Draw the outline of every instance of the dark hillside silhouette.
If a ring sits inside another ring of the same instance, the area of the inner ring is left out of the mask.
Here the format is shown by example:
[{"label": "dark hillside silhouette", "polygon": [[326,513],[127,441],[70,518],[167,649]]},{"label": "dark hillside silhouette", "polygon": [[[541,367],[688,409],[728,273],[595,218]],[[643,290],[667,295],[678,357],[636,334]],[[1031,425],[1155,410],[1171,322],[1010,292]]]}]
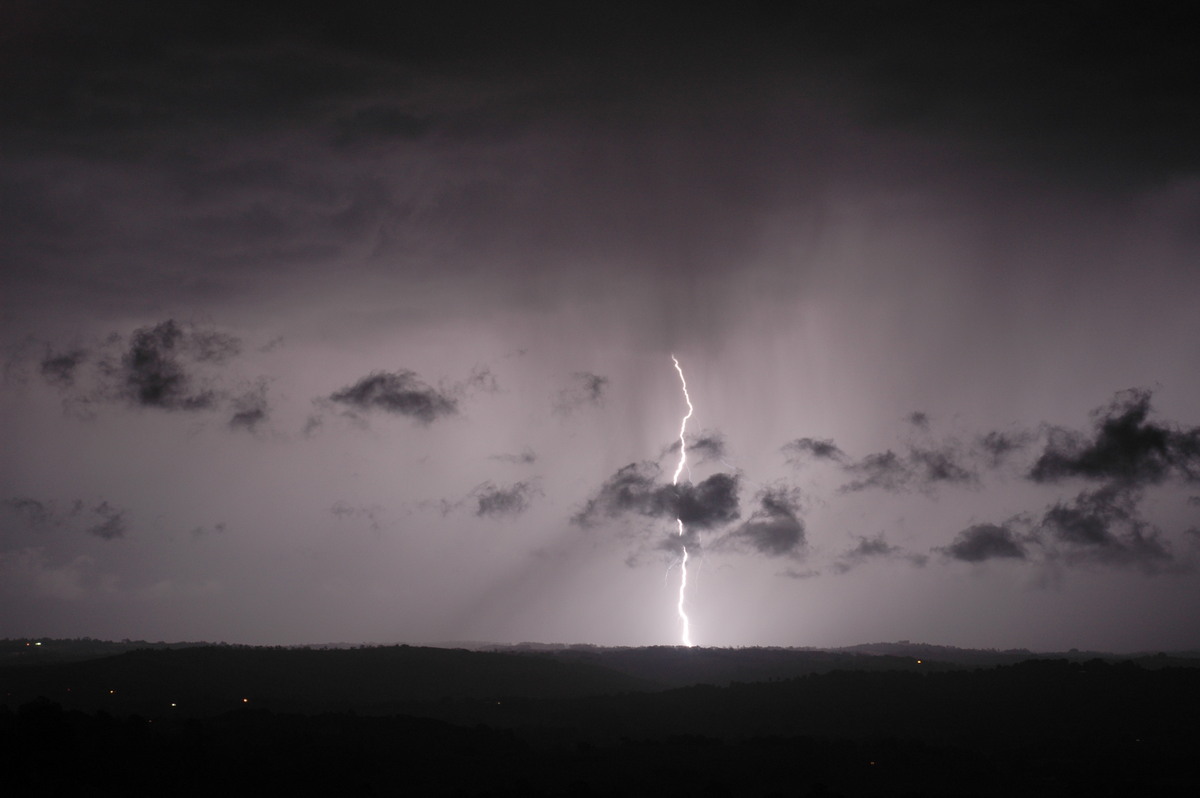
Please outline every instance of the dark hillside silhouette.
[{"label": "dark hillside silhouette", "polygon": [[[401,647],[332,650],[208,647],[136,651],[91,661],[0,668],[0,766],[17,794],[213,795],[307,794],[370,795],[558,795],[1045,796],[1078,795],[1195,796],[1200,785],[1195,753],[1200,747],[1200,668],[1177,666],[1187,658],[1149,657],[1144,665],[1131,661],[1040,659],[987,668],[946,665],[932,669],[907,657],[801,651],[789,665],[787,650],[639,649],[505,653]],[[670,688],[619,670],[650,674],[766,674],[765,678]],[[810,671],[788,679],[771,675],[789,669]]]},{"label": "dark hillside silhouette", "polygon": [[611,693],[653,687],[645,682],[589,663],[562,662],[543,657],[518,657],[504,654],[403,646],[338,649],[223,647],[206,646],[181,649],[139,650],[97,660],[0,669],[0,682],[13,700],[20,702],[46,695],[72,708],[153,714],[174,709],[177,714],[200,715],[213,714],[245,705],[289,711],[364,710],[400,702],[433,700],[446,697],[491,698],[510,696],[561,697]]}]

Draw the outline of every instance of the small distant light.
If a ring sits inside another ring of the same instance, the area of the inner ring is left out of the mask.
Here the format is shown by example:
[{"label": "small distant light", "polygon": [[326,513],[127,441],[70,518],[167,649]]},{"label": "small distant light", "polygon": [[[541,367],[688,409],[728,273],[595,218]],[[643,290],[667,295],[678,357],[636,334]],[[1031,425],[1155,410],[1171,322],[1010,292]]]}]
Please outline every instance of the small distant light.
[{"label": "small distant light", "polygon": [[110,695],[115,694],[116,691],[114,690],[110,690],[108,691]]},{"label": "small distant light", "polygon": [[172,707],[176,707],[177,705],[177,704],[173,702],[169,705]]},{"label": "small distant light", "polygon": [[871,766],[875,766],[877,762],[873,761],[869,761],[869,765]]},{"label": "small distant light", "polygon": [[249,699],[247,698],[243,698],[242,701],[244,703],[248,703]]},{"label": "small distant light", "polygon": [[917,661],[916,659],[916,664],[922,664],[922,660],[918,659]]},{"label": "small distant light", "polygon": [[42,646],[42,644],[40,641],[33,644],[36,646]]}]

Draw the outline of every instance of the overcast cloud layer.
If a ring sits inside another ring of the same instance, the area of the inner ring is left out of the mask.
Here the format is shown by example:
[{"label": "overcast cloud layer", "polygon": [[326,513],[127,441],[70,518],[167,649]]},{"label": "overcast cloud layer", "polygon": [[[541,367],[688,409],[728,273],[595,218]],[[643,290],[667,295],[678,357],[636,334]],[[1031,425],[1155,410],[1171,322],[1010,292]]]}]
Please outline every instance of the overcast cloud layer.
[{"label": "overcast cloud layer", "polygon": [[[1081,4],[838,3],[807,9],[642,5],[340,4],[317,13],[283,5],[13,2],[0,11],[0,419],[0,634],[261,642],[519,640],[637,644],[676,643],[680,545],[692,554],[687,607],[700,645],[838,645],[903,638],[967,646],[1130,650],[1200,648],[1200,271],[1200,85],[1189,21],[1154,3],[1116,13]],[[673,486],[684,403],[672,352],[688,377],[690,467]]]}]

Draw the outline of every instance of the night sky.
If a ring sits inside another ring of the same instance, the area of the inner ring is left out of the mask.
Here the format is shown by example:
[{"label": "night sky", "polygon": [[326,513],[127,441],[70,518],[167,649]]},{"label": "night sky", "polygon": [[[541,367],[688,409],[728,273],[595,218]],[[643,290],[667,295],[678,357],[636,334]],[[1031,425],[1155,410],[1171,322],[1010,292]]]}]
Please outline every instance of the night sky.
[{"label": "night sky", "polygon": [[[697,645],[833,646],[901,639],[973,647],[1131,651],[1200,648],[1200,71],[1192,24],[1151,2],[1113,10],[1090,2],[738,4],[707,12],[684,5],[332,3],[315,13],[292,4],[67,2],[4,2],[0,24],[0,635],[257,643],[519,641],[641,645],[677,643],[681,545],[690,551],[687,607]],[[687,434],[690,470],[671,486],[685,401],[671,355],[680,359],[695,409]]]}]

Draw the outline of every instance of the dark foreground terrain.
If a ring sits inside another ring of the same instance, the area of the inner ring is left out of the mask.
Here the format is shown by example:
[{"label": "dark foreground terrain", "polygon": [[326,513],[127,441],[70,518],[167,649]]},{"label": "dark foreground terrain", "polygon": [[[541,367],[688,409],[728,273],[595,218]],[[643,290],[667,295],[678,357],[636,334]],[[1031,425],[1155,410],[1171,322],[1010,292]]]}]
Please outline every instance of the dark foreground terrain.
[{"label": "dark foreground terrain", "polygon": [[486,652],[397,646],[348,649],[297,649],[208,646],[106,649],[98,643],[83,657],[70,652],[79,641],[45,641],[38,652],[6,640],[0,651],[0,762],[7,794],[240,795],[261,794],[416,795],[1183,796],[1200,795],[1200,663],[1188,657],[1088,658],[1076,653],[1048,659],[895,645],[871,650],[529,648]]}]

